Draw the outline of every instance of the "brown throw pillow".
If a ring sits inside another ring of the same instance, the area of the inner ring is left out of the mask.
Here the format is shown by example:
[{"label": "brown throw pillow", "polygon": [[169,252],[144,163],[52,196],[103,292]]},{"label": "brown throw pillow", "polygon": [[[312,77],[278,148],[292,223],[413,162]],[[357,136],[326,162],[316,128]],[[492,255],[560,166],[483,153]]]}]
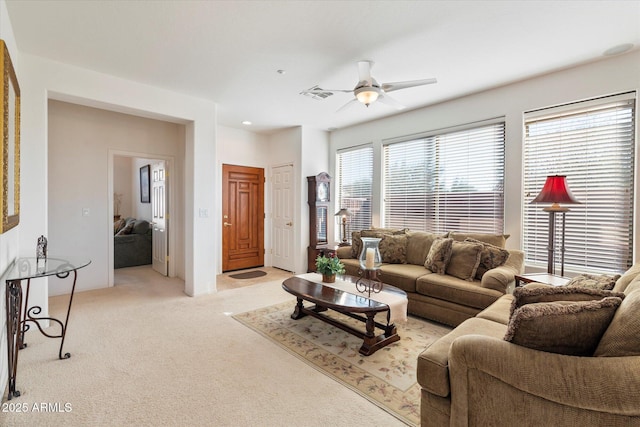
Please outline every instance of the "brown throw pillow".
[{"label": "brown throw pillow", "polygon": [[126,223],[125,219],[120,219],[114,222],[114,235],[116,235],[126,224]]},{"label": "brown throw pillow", "polygon": [[435,273],[443,275],[451,257],[453,239],[449,238],[436,238],[431,246],[430,250],[424,265],[427,269]]},{"label": "brown throw pillow", "polygon": [[361,232],[359,231],[352,232],[351,254],[352,258],[357,259],[359,258],[360,252],[362,249]]},{"label": "brown throw pillow", "polygon": [[481,259],[481,254],[484,247],[481,243],[462,242],[454,241],[452,243],[451,256],[446,268],[446,274],[468,281],[473,281]]},{"label": "brown throw pillow", "polygon": [[592,356],[601,338],[605,332],[622,300],[616,297],[607,297],[597,301],[580,301],[576,302],[562,301],[528,304],[517,309],[510,318],[506,334],[504,339],[515,344],[534,349],[547,352],[578,356]]},{"label": "brown throw pillow", "polygon": [[484,242],[471,238],[466,238],[465,242],[479,243],[483,245],[480,262],[475,277],[479,280],[481,280],[483,275],[489,270],[504,265],[509,257],[510,253],[506,249]]},{"label": "brown throw pillow", "polygon": [[132,221],[130,222],[129,222],[121,229],[116,233],[116,236],[126,235],[131,234],[132,231],[135,223]]},{"label": "brown throw pillow", "polygon": [[627,294],[626,297],[618,309],[599,343],[593,356],[615,357],[620,356],[636,356],[640,355],[640,315],[640,290],[636,290]]},{"label": "brown throw pillow", "polygon": [[600,275],[582,274],[571,279],[565,286],[570,287],[576,287],[594,289],[607,290],[611,290],[615,287],[616,281],[622,276],[618,275]]},{"label": "brown throw pillow", "polygon": [[547,302],[564,301],[573,301],[571,302],[584,301],[599,300],[606,297],[617,297],[622,299],[626,298],[624,294],[610,291],[599,290],[583,288],[568,288],[565,286],[540,286],[536,287],[528,285],[524,287],[517,287],[514,291],[510,314],[512,316],[515,310],[527,304]]},{"label": "brown throw pillow", "polygon": [[404,234],[398,234],[396,235],[384,235],[379,245],[380,254],[383,262],[387,263],[402,264],[406,264],[407,242],[407,236]]}]

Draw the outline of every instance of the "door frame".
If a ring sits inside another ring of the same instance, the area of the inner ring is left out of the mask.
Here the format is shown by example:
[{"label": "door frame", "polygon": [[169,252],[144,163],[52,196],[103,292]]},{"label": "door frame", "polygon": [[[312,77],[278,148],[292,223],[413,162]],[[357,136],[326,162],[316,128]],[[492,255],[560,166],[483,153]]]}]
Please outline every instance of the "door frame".
[{"label": "door frame", "polygon": [[[168,208],[169,221],[173,222],[176,217],[177,208],[175,204],[174,194],[176,193],[175,186],[175,158],[171,156],[149,153],[135,152],[108,149],[108,189],[107,193],[108,213],[108,224],[106,224],[106,231],[109,237],[108,240],[108,287],[114,287],[114,251],[113,228],[114,202],[113,204],[114,156],[134,158],[145,158],[165,161],[168,178],[169,196],[167,200]],[[169,256],[176,256],[176,228],[173,224],[168,227],[169,230],[168,237],[169,242],[168,249]],[[169,262],[168,277],[176,277],[176,262]]]}]

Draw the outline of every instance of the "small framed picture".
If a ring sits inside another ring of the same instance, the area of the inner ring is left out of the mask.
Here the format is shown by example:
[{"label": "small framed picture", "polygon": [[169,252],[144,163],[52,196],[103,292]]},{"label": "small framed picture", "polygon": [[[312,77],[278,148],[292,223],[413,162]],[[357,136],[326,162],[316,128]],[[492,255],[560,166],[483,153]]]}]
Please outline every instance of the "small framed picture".
[{"label": "small framed picture", "polygon": [[147,165],[140,168],[140,195],[141,203],[150,203],[150,165]]}]

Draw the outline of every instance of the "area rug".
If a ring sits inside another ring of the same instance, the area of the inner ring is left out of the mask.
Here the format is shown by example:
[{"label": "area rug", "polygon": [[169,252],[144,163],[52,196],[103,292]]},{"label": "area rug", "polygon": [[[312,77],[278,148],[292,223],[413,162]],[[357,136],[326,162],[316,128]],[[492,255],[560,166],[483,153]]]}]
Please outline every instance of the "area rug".
[{"label": "area rug", "polygon": [[254,270],[252,271],[234,274],[228,276],[234,279],[251,279],[261,277],[267,275],[267,273],[261,270]]},{"label": "area rug", "polygon": [[[295,306],[295,300],[287,302],[244,313],[233,315],[235,319],[273,341],[315,368],[353,390],[404,422],[409,425],[416,426],[420,425],[420,389],[416,379],[417,357],[429,344],[449,332],[451,328],[431,322],[410,317],[406,324],[397,325],[401,339],[369,356],[361,356],[358,351],[363,340],[310,316],[297,320],[289,318]],[[360,329],[364,329],[364,324],[341,314],[329,311],[324,314],[335,317]]]}]

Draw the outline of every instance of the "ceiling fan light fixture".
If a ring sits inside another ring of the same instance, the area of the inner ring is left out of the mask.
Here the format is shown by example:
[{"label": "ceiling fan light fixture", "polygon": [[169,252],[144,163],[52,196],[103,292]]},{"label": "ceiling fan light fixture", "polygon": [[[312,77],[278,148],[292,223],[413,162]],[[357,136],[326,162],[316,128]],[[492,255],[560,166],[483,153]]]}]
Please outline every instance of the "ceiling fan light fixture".
[{"label": "ceiling fan light fixture", "polygon": [[355,90],[355,95],[359,102],[363,103],[367,106],[377,100],[380,94],[380,89],[376,87],[370,86],[365,86],[367,87],[362,87]]}]

